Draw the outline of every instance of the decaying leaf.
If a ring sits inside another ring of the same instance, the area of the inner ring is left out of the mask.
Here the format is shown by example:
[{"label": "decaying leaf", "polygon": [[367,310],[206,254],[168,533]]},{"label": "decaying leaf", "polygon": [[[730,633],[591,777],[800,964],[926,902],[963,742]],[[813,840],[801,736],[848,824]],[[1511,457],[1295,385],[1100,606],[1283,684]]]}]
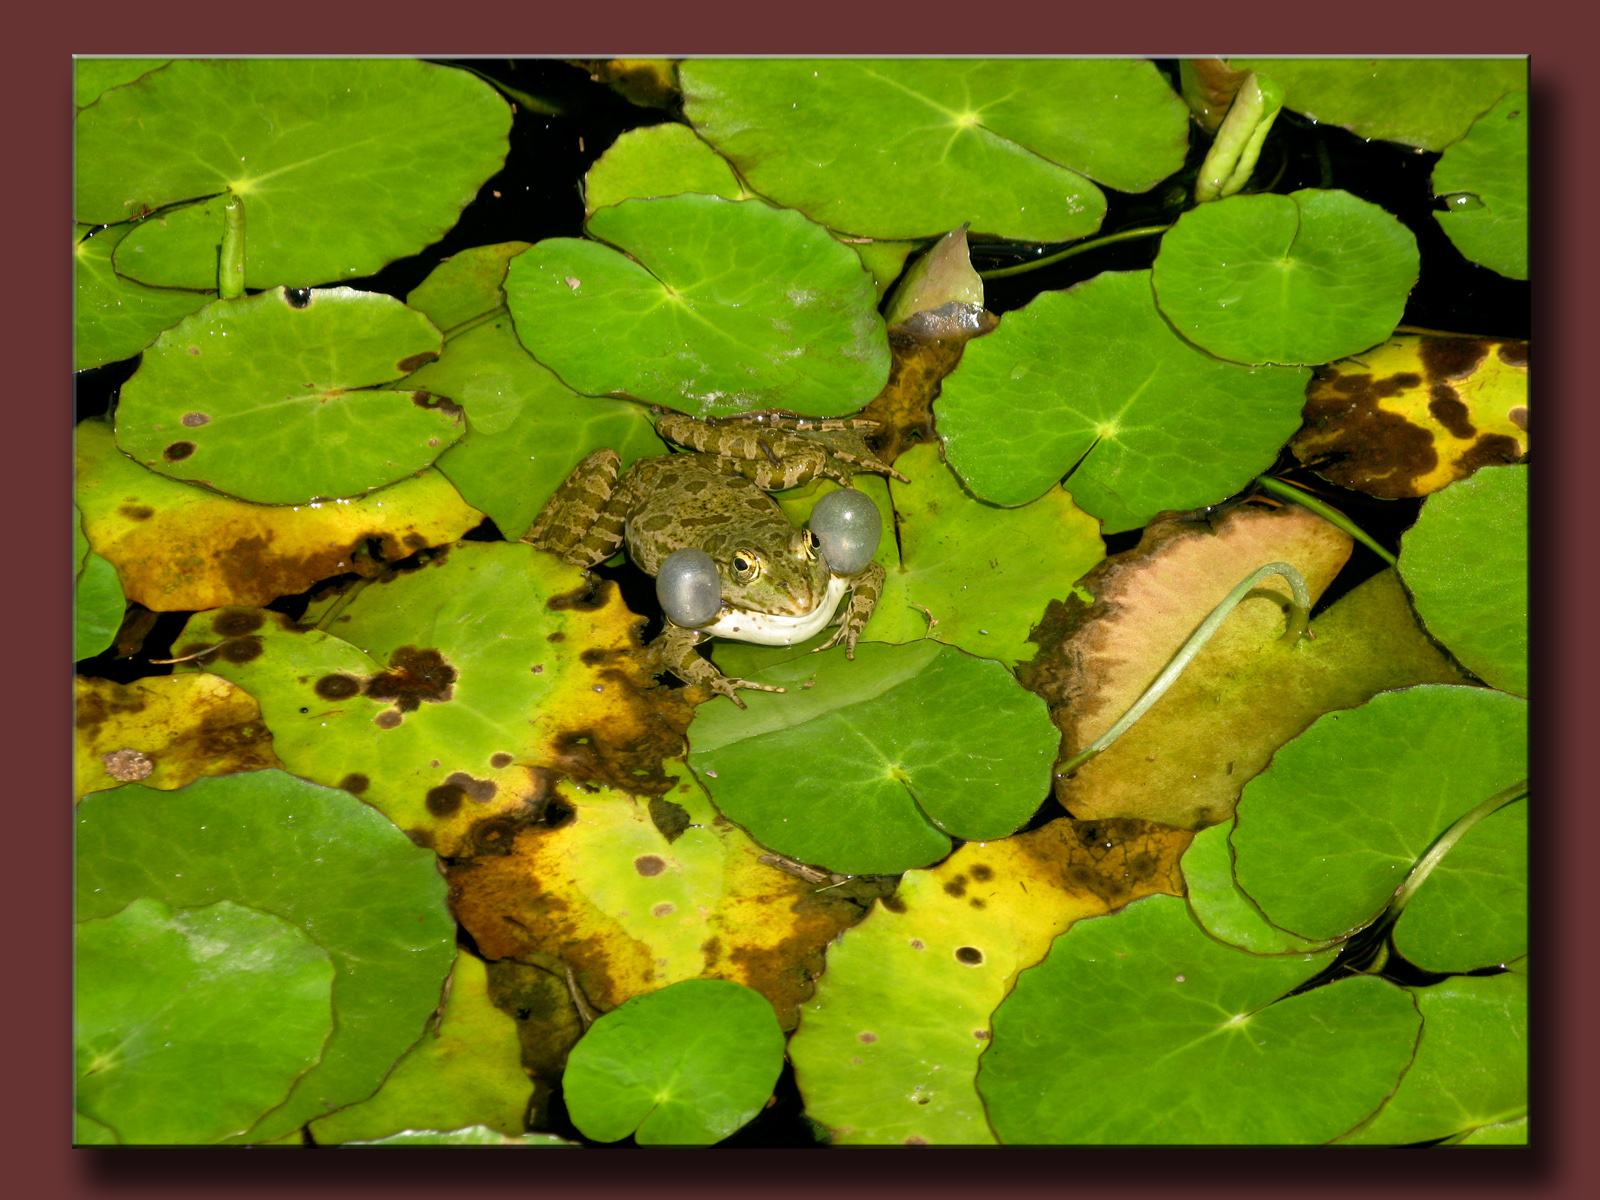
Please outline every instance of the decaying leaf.
[{"label": "decaying leaf", "polygon": [[818,890],[816,885],[759,861],[762,849],[714,811],[682,763],[675,766],[684,781],[666,796],[649,803],[608,790],[590,791],[558,784],[562,816],[518,830],[506,853],[459,859],[446,867],[453,910],[486,958],[520,960],[562,978],[570,967],[573,1004],[581,1014],[609,1011],[629,998],[686,978],[724,978],[755,988],[772,1002],[785,1028],[794,1028],[800,1003],[809,997],[828,941],[862,916],[862,904],[847,887]]},{"label": "decaying leaf", "polygon": [[199,777],[281,767],[257,702],[248,693],[216,675],[202,673],[147,677],[128,684],[81,677],[76,682],[75,797],[132,781],[163,790],[179,789]]},{"label": "decaying leaf", "polygon": [[1427,495],[1486,466],[1520,461],[1528,450],[1528,342],[1516,340],[1401,334],[1366,353],[1319,368],[1307,391],[1304,426],[1289,445],[1300,460],[1334,483],[1386,499]]},{"label": "decaying leaf", "polygon": [[108,424],[90,420],[77,426],[77,495],[90,545],[116,566],[128,597],[155,611],[192,611],[232,605],[263,605],[280,596],[303,592],[318,581],[347,571],[372,576],[384,570],[384,561],[404,558],[423,548],[452,542],[479,523],[484,515],[466,504],[436,468],[359,499],[293,507],[253,504],[166,478],[137,464],[118,449]]},{"label": "decaying leaf", "polygon": [[897,891],[828,950],[828,967],[789,1047],[809,1115],[828,1126],[836,1144],[966,1144],[994,1142],[974,1082],[980,1054],[989,1043],[989,1017],[1010,990],[1019,972],[1043,959],[1053,940],[1079,919],[1104,913],[1151,893],[1181,894],[1176,864],[1190,838],[1189,832],[1140,821],[1081,822],[1060,818],[1034,831],[990,843],[967,843],[936,868],[906,872]]},{"label": "decaying leaf", "polygon": [[256,695],[281,758],[297,775],[359,794],[421,843],[448,857],[503,852],[518,826],[547,818],[557,776],[649,796],[672,787],[662,759],[680,752],[691,708],[681,692],[654,685],[650,657],[636,638],[636,618],[609,581],[586,581],[579,571],[523,544],[463,542],[425,567],[368,585],[327,621],[339,636],[295,624],[276,612],[235,608],[197,614],[176,642],[180,654],[208,651],[198,661]]},{"label": "decaying leaf", "polygon": [[[1196,829],[1228,819],[1244,783],[1264,767],[1274,751],[1326,711],[1358,705],[1380,691],[1422,682],[1460,682],[1462,677],[1419,629],[1391,570],[1354,589],[1312,624],[1315,636],[1290,647],[1281,641],[1290,592],[1282,580],[1273,576],[1243,601],[1167,694],[1109,749],[1056,780],[1056,798],[1079,818],[1138,817]],[[1109,558],[1080,582],[1095,599],[1053,605],[1036,637],[1044,649],[1020,670],[1025,684],[1046,697],[1063,732],[1062,762],[1087,746],[1127,710],[1227,591],[1265,562],[1286,561],[1301,570],[1314,601],[1332,580],[1351,550],[1348,536],[1304,509],[1244,505],[1207,520],[1173,515],[1151,525],[1136,549]]]}]

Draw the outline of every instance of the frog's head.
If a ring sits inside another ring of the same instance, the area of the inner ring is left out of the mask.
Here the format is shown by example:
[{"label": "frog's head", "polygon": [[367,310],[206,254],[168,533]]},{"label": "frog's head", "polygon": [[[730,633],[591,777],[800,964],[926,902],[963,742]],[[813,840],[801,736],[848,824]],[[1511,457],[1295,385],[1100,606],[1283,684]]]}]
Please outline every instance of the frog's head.
[{"label": "frog's head", "polygon": [[721,545],[706,546],[717,567],[725,610],[791,617],[809,616],[823,601],[828,591],[829,571],[820,554],[818,540],[809,529],[790,529],[785,537],[762,539],[734,536]]}]

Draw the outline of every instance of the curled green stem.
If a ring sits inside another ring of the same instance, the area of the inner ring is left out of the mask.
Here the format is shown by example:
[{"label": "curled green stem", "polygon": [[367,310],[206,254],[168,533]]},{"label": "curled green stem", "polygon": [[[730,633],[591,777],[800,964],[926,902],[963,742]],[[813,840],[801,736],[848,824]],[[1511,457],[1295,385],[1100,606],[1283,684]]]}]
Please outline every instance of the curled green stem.
[{"label": "curled green stem", "polygon": [[988,280],[1013,276],[1048,266],[1074,256],[1106,245],[1162,233],[1170,228],[1170,224],[1121,231],[1102,237],[1078,243],[1059,252],[1039,259],[1008,267],[978,272],[980,279]]},{"label": "curled green stem", "polygon": [[1278,496],[1292,501],[1329,521],[1365,545],[1391,566],[1397,565],[1397,557],[1351,521],[1345,514],[1310,495],[1296,486],[1263,474],[1255,480],[1262,488]]},{"label": "curled green stem", "polygon": [[245,215],[242,197],[235,194],[229,196],[224,206],[224,229],[219,258],[218,281],[218,296],[223,299],[236,299],[244,295],[245,263]]},{"label": "curled green stem", "polygon": [[1502,807],[1527,795],[1529,790],[1528,780],[1524,779],[1491,796],[1460,818],[1442,834],[1419,860],[1393,895],[1387,907],[1385,918],[1391,920],[1397,916],[1443,858],[1471,828]]},{"label": "curled green stem", "polygon": [[1121,736],[1161,698],[1220,627],[1233,610],[1256,585],[1269,576],[1280,575],[1289,583],[1293,599],[1282,641],[1294,645],[1306,629],[1311,603],[1308,589],[1300,573],[1290,564],[1274,561],[1251,573],[1224,598],[1182,645],[1168,665],[1120,719],[1090,745],[1067,761],[1061,769],[1062,773],[1070,772],[1107,748]]}]

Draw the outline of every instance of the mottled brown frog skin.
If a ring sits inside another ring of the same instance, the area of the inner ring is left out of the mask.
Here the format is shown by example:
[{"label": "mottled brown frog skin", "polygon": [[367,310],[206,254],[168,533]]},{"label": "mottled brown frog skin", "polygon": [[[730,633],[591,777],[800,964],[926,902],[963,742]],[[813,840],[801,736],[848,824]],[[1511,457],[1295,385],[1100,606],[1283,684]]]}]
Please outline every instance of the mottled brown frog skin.
[{"label": "mottled brown frog skin", "polygon": [[[684,548],[702,549],[714,559],[722,582],[723,612],[798,617],[813,613],[829,592],[830,573],[809,530],[795,529],[768,492],[797,486],[822,475],[848,484],[854,470],[901,476],[869,454],[859,432],[875,425],[864,421],[809,421],[765,415],[709,423],[669,412],[656,420],[658,434],[690,451],[637,460],[619,479],[620,456],[612,449],[596,450],[573,470],[521,539],[586,569],[610,557],[625,541],[631,562],[654,578],[667,555]],[[723,675],[694,649],[706,634],[669,622],[652,646],[667,669],[689,683],[705,685],[743,707],[737,689],[785,690]],[[849,580],[850,603],[834,621],[840,627],[823,649],[844,641],[849,657],[882,591],[885,570],[875,562]]]}]

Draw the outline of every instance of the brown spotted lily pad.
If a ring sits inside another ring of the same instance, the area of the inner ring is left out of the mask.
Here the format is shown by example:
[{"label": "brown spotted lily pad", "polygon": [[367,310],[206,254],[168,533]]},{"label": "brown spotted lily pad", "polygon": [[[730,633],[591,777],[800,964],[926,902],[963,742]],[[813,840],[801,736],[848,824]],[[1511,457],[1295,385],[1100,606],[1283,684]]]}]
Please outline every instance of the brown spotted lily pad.
[{"label": "brown spotted lily pad", "polygon": [[828,950],[828,968],[789,1048],[809,1116],[828,1126],[836,1144],[985,1144],[995,1142],[974,1083],[980,1054],[989,1044],[991,1014],[1009,992],[1019,972],[1043,959],[1053,940],[1082,918],[1100,915],[1147,894],[1181,894],[1177,862],[1190,840],[1189,832],[1139,821],[1079,822],[1061,818],[1031,832],[988,843],[967,843],[934,869],[907,871],[894,895]]},{"label": "brown spotted lily pad", "polygon": [[308,589],[322,579],[348,572],[371,576],[422,548],[453,542],[483,519],[435,468],[358,499],[292,507],[253,504],[164,477],[139,465],[117,448],[109,425],[91,419],[76,427],[77,495],[91,547],[116,565],[128,597],[155,611],[194,611],[233,605],[255,606]]},{"label": "brown spotted lily pad", "polygon": [[1334,483],[1386,499],[1427,495],[1486,466],[1520,461],[1528,450],[1528,342],[1510,340],[1402,334],[1363,354],[1321,368],[1307,390],[1305,424],[1289,445],[1299,459]]},{"label": "brown spotted lily pad", "polygon": [[635,629],[638,622],[609,581],[586,582],[578,570],[520,543],[462,542],[426,566],[367,584],[322,618],[335,633],[295,624],[278,613],[240,607],[196,614],[176,643],[180,655],[206,651],[195,661],[247,689],[259,700],[278,754],[295,774],[355,793],[384,812],[414,839],[446,856],[502,850],[520,825],[545,818],[557,776],[653,796],[671,787],[661,759],[680,750],[689,710],[680,693],[656,686]]},{"label": "brown spotted lily pad", "polygon": [[608,790],[589,792],[560,785],[560,815],[519,830],[504,854],[486,854],[452,863],[448,871],[454,913],[488,960],[515,959],[562,977],[570,970],[574,1000],[594,1012],[606,1012],[633,997],[688,978],[727,978],[760,991],[771,1001],[784,1028],[793,1028],[829,941],[862,916],[863,908],[844,887],[818,891],[819,879],[792,874],[761,860],[764,853],[743,831],[718,817],[684,765],[677,764],[683,783],[651,803]]},{"label": "brown spotted lily pad", "polygon": [[164,790],[181,788],[199,777],[281,767],[256,701],[248,693],[216,675],[204,673],[146,677],[124,685],[110,680],[78,677],[76,689],[75,796],[132,782]]},{"label": "brown spotted lily pad", "polygon": [[[1290,645],[1281,640],[1291,593],[1281,577],[1269,577],[1242,602],[1168,692],[1119,741],[1069,774],[1056,775],[1056,797],[1077,818],[1137,817],[1196,829],[1227,819],[1245,782],[1264,767],[1275,750],[1328,710],[1356,706],[1380,691],[1423,682],[1460,682],[1461,676],[1420,630],[1391,570],[1352,591],[1312,623],[1315,637]],[[1053,604],[1036,636],[1042,651],[1020,670],[1025,683],[1048,699],[1062,735],[1062,762],[1089,745],[1125,713],[1219,600],[1242,579],[1267,562],[1285,561],[1299,568],[1315,600],[1350,555],[1351,541],[1342,531],[1304,509],[1244,505],[1206,520],[1172,514],[1146,528],[1138,548],[1109,558],[1079,582],[1094,599]]]}]

